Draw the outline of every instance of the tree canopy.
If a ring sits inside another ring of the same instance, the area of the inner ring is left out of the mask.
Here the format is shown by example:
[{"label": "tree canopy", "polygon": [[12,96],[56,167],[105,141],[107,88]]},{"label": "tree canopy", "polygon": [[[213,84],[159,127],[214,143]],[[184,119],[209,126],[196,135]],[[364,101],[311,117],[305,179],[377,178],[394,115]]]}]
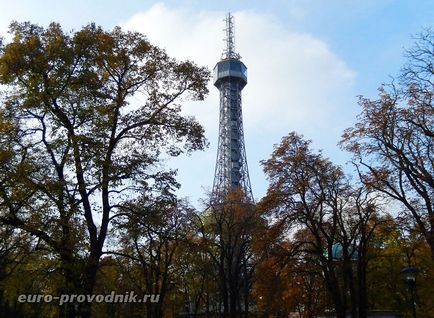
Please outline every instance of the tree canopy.
[{"label": "tree canopy", "polygon": [[[344,132],[340,146],[353,154],[353,163],[359,178],[352,179],[346,170],[313,148],[310,140],[293,131],[283,137],[268,159],[261,162],[269,182],[267,193],[257,204],[246,200],[242,191],[235,189],[216,202],[209,199],[204,211],[198,211],[184,198],[177,197],[176,171],[165,167],[165,159],[204,149],[207,145],[203,127],[192,117],[184,115],[181,105],[188,100],[203,100],[208,92],[209,71],[190,61],[176,61],[137,32],[126,32],[117,26],[109,32],[91,23],[77,31],[65,32],[57,22],[44,27],[27,22],[10,24],[11,39],[0,43],[0,317],[102,317],[289,317],[311,318],[329,316],[367,318],[371,310],[392,310],[409,315],[412,309],[426,317],[434,316],[434,200],[434,129],[433,86],[434,44],[433,33],[429,28],[416,37],[414,46],[406,51],[407,61],[393,83],[380,86],[378,98],[359,97],[361,111],[355,125]],[[65,304],[19,301],[19,295],[108,295],[112,292],[119,294],[153,295],[158,301],[125,303],[78,301]],[[410,266],[419,276],[406,285],[401,271]]]},{"label": "tree canopy", "polygon": [[378,99],[374,100],[364,97],[360,97],[359,103],[362,109],[356,124],[344,132],[341,143],[344,149],[354,153],[354,162],[358,170],[362,182],[368,186],[382,192],[403,204],[405,208],[403,212],[418,228],[431,248],[432,256],[434,260],[434,159],[433,153],[434,143],[434,107],[433,103],[434,87],[434,50],[434,32],[426,30],[416,38],[416,42],[412,48],[406,51],[407,61],[398,78],[398,83],[380,87]]},{"label": "tree canopy", "polygon": [[[208,70],[188,61],[179,62],[169,57],[164,51],[153,45],[142,34],[122,31],[118,26],[109,32],[91,23],[76,32],[64,32],[59,24],[53,23],[46,28],[28,22],[20,23],[11,23],[12,40],[0,46],[0,83],[5,86],[0,112],[1,167],[0,186],[0,220],[3,224],[13,226],[35,237],[60,260],[60,266],[65,278],[65,291],[92,293],[98,266],[112,221],[118,218],[123,207],[137,198],[155,195],[170,196],[177,185],[174,171],[167,170],[161,164],[161,155],[177,156],[185,152],[203,149],[206,143],[202,126],[192,118],[181,114],[180,102],[185,98],[201,100],[207,93]],[[90,316],[89,308],[82,308],[82,315]]]}]

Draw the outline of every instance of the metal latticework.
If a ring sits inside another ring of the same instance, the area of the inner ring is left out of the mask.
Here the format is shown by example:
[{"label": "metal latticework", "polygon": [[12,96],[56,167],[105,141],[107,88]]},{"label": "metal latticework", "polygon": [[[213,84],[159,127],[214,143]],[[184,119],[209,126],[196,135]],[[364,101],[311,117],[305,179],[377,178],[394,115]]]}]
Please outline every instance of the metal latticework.
[{"label": "metal latticework", "polygon": [[243,128],[242,114],[241,91],[247,83],[247,67],[239,60],[240,56],[234,51],[233,30],[233,17],[229,14],[226,20],[226,35],[227,47],[222,60],[218,62],[214,70],[214,85],[220,90],[220,101],[219,136],[215,174],[213,186],[212,199],[213,202],[220,202],[224,200],[229,192],[239,188],[244,193],[247,200],[253,202],[253,197],[250,182],[246,157]]}]

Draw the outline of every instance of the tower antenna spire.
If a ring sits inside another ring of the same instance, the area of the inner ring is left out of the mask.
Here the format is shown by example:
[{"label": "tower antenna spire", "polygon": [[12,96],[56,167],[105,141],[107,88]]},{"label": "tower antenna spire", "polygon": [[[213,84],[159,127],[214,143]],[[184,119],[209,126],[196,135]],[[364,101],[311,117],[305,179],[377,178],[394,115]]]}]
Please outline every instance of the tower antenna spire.
[{"label": "tower antenna spire", "polygon": [[222,59],[240,59],[241,57],[240,55],[235,52],[235,48],[234,29],[234,19],[233,15],[229,12],[224,20],[226,24],[226,28],[224,29],[225,33],[225,37],[226,47],[223,53]]}]

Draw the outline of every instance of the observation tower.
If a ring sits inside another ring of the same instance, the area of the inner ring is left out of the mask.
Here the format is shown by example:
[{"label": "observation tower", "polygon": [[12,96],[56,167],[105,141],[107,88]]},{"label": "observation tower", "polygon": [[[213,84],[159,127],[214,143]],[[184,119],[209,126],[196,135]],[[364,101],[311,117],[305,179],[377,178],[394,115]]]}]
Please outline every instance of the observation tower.
[{"label": "observation tower", "polygon": [[211,201],[214,203],[221,203],[226,197],[229,192],[238,189],[242,191],[247,201],[253,202],[253,198],[249,176],[246,155],[243,130],[241,92],[247,83],[247,67],[241,62],[241,58],[239,54],[235,52],[234,35],[233,16],[229,13],[225,19],[226,25],[225,32],[226,36],[225,40],[226,44],[221,60],[217,63],[214,69],[214,85],[220,90],[220,106],[218,143],[217,156]]}]

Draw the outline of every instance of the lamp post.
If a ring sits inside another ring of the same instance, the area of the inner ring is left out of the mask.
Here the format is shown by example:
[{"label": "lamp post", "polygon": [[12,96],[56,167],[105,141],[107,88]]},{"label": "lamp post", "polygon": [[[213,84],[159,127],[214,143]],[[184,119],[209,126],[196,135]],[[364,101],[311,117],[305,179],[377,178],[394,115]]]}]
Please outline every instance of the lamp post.
[{"label": "lamp post", "polygon": [[410,291],[412,306],[412,318],[416,318],[416,309],[415,296],[416,280],[416,276],[419,270],[416,268],[410,267],[406,267],[401,270],[401,273],[405,275],[405,279]]}]

